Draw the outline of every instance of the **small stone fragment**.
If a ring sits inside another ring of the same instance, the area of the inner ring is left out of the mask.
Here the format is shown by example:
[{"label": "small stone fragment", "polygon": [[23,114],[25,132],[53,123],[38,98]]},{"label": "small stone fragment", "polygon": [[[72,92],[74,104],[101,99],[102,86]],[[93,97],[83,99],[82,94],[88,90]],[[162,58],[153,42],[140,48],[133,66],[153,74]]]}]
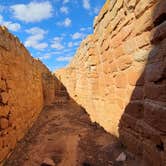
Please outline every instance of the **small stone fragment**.
[{"label": "small stone fragment", "polygon": [[126,161],[126,155],[123,151],[116,159],[116,161],[121,162]]},{"label": "small stone fragment", "polygon": [[45,158],[42,164],[40,165],[43,166],[56,166],[53,160],[49,158]]}]

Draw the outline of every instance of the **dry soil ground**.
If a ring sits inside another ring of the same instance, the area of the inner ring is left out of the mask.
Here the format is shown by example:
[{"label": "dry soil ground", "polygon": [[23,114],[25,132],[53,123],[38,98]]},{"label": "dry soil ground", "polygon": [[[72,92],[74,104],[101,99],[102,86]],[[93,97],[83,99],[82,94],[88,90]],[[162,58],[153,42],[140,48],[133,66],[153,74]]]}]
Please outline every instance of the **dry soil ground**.
[{"label": "dry soil ground", "polygon": [[[96,124],[91,122],[87,113],[80,106],[73,102],[74,101],[69,100],[64,103],[56,103],[51,106],[45,108],[42,112],[32,128],[27,134],[24,139],[20,142],[14,152],[5,164],[5,166],[47,166],[51,165],[62,166],[127,166],[140,166],[140,163],[132,156],[128,154],[115,137],[105,132],[103,128]],[[115,161],[121,152],[125,152],[127,157],[125,161],[121,162]]]}]

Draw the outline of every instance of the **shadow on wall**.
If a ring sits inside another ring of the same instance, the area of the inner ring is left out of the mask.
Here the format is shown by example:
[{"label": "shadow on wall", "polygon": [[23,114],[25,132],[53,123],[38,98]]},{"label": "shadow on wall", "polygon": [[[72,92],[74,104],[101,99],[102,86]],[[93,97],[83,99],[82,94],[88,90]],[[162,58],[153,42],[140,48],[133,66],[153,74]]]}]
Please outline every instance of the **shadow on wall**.
[{"label": "shadow on wall", "polygon": [[121,118],[119,126],[119,134],[123,144],[126,145],[129,150],[139,155],[143,156],[143,161],[142,165],[162,166],[166,165],[166,0],[160,0],[154,12],[152,17],[153,23],[153,27],[150,27],[149,31],[153,28],[152,33],[151,40],[152,48],[148,56],[147,62],[144,71],[138,80],[135,88],[130,99],[129,103],[126,107],[124,113]]}]

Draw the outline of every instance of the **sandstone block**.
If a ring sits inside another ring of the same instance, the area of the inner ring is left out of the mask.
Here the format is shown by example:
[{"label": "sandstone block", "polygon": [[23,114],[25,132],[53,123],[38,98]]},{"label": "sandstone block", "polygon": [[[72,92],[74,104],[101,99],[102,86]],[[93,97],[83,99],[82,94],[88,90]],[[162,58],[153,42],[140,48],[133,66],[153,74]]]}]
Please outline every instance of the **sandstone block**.
[{"label": "sandstone block", "polygon": [[163,40],[159,43],[161,44],[155,45],[156,46],[152,48],[149,55],[148,62],[149,63],[155,63],[160,61],[164,61],[165,57],[166,47],[166,39]]},{"label": "sandstone block", "polygon": [[161,166],[161,156],[163,152],[161,152],[157,149],[156,145],[151,142],[152,141],[144,140],[143,143],[143,156],[144,164],[150,165],[153,166]]},{"label": "sandstone block", "polygon": [[120,129],[120,139],[121,139],[123,144],[125,144],[130,151],[138,155],[142,155],[143,150],[143,146],[141,138],[140,140],[137,134],[136,136],[134,132],[133,134],[131,129]]},{"label": "sandstone block", "polygon": [[145,32],[135,37],[135,38],[137,45],[138,48],[142,48],[146,46],[150,45],[150,41],[151,37],[152,34],[148,31],[149,32]]},{"label": "sandstone block", "polygon": [[110,52],[114,59],[116,59],[123,55],[124,55],[124,53],[122,45],[119,46],[119,47],[111,50]]},{"label": "sandstone block", "polygon": [[143,118],[144,111],[143,104],[141,101],[137,100],[138,101],[132,101],[127,105],[125,109],[125,113],[129,114],[129,115],[134,117],[138,119]]},{"label": "sandstone block", "polygon": [[0,35],[0,44],[1,48],[5,49],[3,50],[9,51],[10,49],[10,43],[6,37],[5,39],[5,37]]},{"label": "sandstone block", "polygon": [[0,118],[0,129],[3,130],[7,128],[8,128],[9,124],[9,121],[5,118]]},{"label": "sandstone block", "polygon": [[6,90],[6,85],[5,81],[0,79],[0,92],[1,92]]},{"label": "sandstone block", "polygon": [[113,60],[112,56],[110,54],[108,49],[107,51],[104,51],[101,58],[100,56],[98,57],[101,61],[102,58],[102,62],[108,61],[112,62]]},{"label": "sandstone block", "polygon": [[166,90],[166,85],[165,83],[163,84],[148,83],[146,83],[148,84],[145,84],[144,91],[145,97],[156,101],[161,101],[166,102],[166,98],[165,94]]},{"label": "sandstone block", "polygon": [[144,121],[146,121],[149,125],[162,132],[166,132],[166,113],[165,115],[166,107],[164,105],[160,105],[159,103],[157,104],[153,101],[146,101],[144,105]]},{"label": "sandstone block", "polygon": [[160,1],[160,3],[158,3],[154,12],[153,17],[155,26],[159,25],[160,24],[164,21],[164,16],[166,13],[166,1]]},{"label": "sandstone block", "polygon": [[[121,32],[118,34],[120,34],[122,38],[122,42],[123,41],[127,40],[128,37],[129,39],[133,30],[133,24],[128,24],[130,25],[126,25],[124,26],[123,24]],[[126,19],[127,21],[131,19],[129,16],[129,18],[127,17]]]},{"label": "sandstone block", "polygon": [[134,60],[138,62],[143,62],[147,61],[150,51],[150,50],[141,49],[137,51],[133,54],[133,56]]},{"label": "sandstone block", "polygon": [[133,91],[131,96],[131,100],[142,100],[144,96],[144,90],[142,86],[136,86]]},{"label": "sandstone block", "polygon": [[159,42],[166,38],[166,21],[165,21],[161,24],[155,29],[154,30],[152,38],[152,41],[151,39],[152,43],[154,43]]},{"label": "sandstone block", "polygon": [[109,61],[105,61],[103,64],[103,72],[106,74],[108,74],[110,71],[109,67],[110,69],[110,65]]},{"label": "sandstone block", "polygon": [[144,73],[141,72],[144,72],[140,69],[136,69],[132,68],[132,69],[128,71],[127,75],[128,77],[128,81],[130,85],[135,86],[135,85],[140,86],[144,85]]},{"label": "sandstone block", "polygon": [[107,12],[104,17],[105,17],[103,21],[103,24],[102,24],[104,28],[107,28],[111,20],[110,15],[110,14],[111,13]]},{"label": "sandstone block", "polygon": [[125,74],[121,72],[121,73],[118,74],[115,79],[117,89],[118,88],[126,88],[127,84],[127,78],[126,74]]},{"label": "sandstone block", "polygon": [[120,36],[113,36],[115,37],[110,36],[109,39],[111,49],[112,48],[117,48],[122,44],[122,40]]},{"label": "sandstone block", "polygon": [[127,93],[126,90],[127,89],[124,89],[116,88],[115,94],[116,92],[117,97],[124,99],[125,99],[125,98],[127,94],[125,93]]},{"label": "sandstone block", "polygon": [[0,106],[0,118],[2,116],[3,117],[7,117],[7,116],[9,112],[10,111],[9,106]]},{"label": "sandstone block", "polygon": [[2,103],[6,104],[8,101],[9,97],[8,93],[4,92],[2,94],[1,92]]},{"label": "sandstone block", "polygon": [[124,2],[127,7],[128,10],[132,12],[134,10],[137,0],[125,0]]},{"label": "sandstone block", "polygon": [[115,5],[115,9],[118,11],[121,7],[122,9],[123,1],[124,0],[118,0]]},{"label": "sandstone block", "polygon": [[1,163],[8,154],[9,152],[9,149],[5,147],[3,148],[1,148],[0,151],[0,161]]},{"label": "sandstone block", "polygon": [[148,9],[143,15],[143,16],[140,17],[140,18],[136,20],[136,25],[140,25],[139,26],[135,26],[134,29],[134,31],[136,35],[141,34],[141,33],[149,30],[152,29],[153,25],[153,21],[152,14],[153,16],[153,11],[152,9]]},{"label": "sandstone block", "polygon": [[[119,131],[120,135],[118,136],[122,136],[123,138],[123,136],[122,132],[129,128],[131,128],[131,126],[135,127],[136,126],[136,122],[137,120],[133,117],[124,112],[121,117],[119,124],[118,123]],[[122,139],[121,137],[120,139]]]},{"label": "sandstone block", "polygon": [[102,52],[103,52],[109,49],[109,40],[107,39],[105,40],[104,41],[102,47]]},{"label": "sandstone block", "polygon": [[115,18],[111,18],[113,19],[111,22],[112,31],[112,35],[114,36],[118,35],[116,33],[116,30],[118,30],[118,27],[124,24],[122,23],[125,21],[124,16],[124,12],[125,11],[121,10],[119,11],[118,12],[115,20]]},{"label": "sandstone block", "polygon": [[118,68],[115,62],[112,62],[109,66],[107,70],[109,74],[110,72],[111,74],[118,71]]},{"label": "sandstone block", "polygon": [[88,65],[88,66],[92,66],[93,64],[93,66],[97,65],[98,61],[98,57],[94,56],[90,56],[87,61]]},{"label": "sandstone block", "polygon": [[117,63],[120,70],[124,70],[130,67],[132,63],[132,59],[131,56],[127,55],[125,56],[121,56],[123,57],[118,58]]},{"label": "sandstone block", "polygon": [[161,82],[159,80],[163,78],[164,74],[166,71],[166,65],[163,61],[161,62],[154,63],[147,65],[145,73],[145,80],[149,82],[159,82],[157,81]]},{"label": "sandstone block", "polygon": [[94,48],[90,48],[88,51],[89,56],[93,56],[97,53],[96,52]]},{"label": "sandstone block", "polygon": [[137,44],[135,38],[130,38],[132,39],[128,39],[123,45],[124,53],[127,55],[131,55],[137,48]]},{"label": "sandstone block", "polygon": [[42,165],[45,166],[43,165],[48,166],[56,166],[53,160],[49,158],[45,158],[41,165]]},{"label": "sandstone block", "polygon": [[115,100],[117,104],[117,106],[121,109],[125,108],[124,107],[124,102],[125,104],[124,100],[115,95]]},{"label": "sandstone block", "polygon": [[109,9],[110,12],[112,10],[114,6],[117,1],[118,0],[114,0],[110,1],[108,9]]},{"label": "sandstone block", "polygon": [[138,17],[146,11],[146,9],[147,9],[151,6],[157,2],[157,0],[142,0],[138,1],[138,4],[136,5],[135,12],[136,17]]}]

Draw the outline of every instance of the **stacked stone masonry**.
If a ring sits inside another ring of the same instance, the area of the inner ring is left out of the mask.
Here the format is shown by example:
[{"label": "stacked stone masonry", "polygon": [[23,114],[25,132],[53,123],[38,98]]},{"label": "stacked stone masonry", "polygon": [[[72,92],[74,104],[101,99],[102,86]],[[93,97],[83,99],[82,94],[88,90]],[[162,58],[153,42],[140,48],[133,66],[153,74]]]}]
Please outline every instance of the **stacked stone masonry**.
[{"label": "stacked stone masonry", "polygon": [[18,39],[8,32],[8,30],[4,27],[0,27],[0,163],[2,163],[5,159],[12,151],[16,145],[16,144],[25,134],[32,125],[37,118],[44,105],[48,105],[54,101],[55,92],[57,81],[54,77],[49,71],[39,60],[33,59],[23,45],[19,41]]},{"label": "stacked stone masonry", "polygon": [[76,53],[75,57],[67,67],[56,72],[57,77],[62,81],[71,97],[86,109],[92,120],[97,122],[109,132],[119,137],[124,145],[132,152],[143,157],[143,161],[145,165],[162,166],[166,166],[166,78],[166,0],[107,0],[104,6],[94,21],[94,34],[88,36],[82,43]]}]

